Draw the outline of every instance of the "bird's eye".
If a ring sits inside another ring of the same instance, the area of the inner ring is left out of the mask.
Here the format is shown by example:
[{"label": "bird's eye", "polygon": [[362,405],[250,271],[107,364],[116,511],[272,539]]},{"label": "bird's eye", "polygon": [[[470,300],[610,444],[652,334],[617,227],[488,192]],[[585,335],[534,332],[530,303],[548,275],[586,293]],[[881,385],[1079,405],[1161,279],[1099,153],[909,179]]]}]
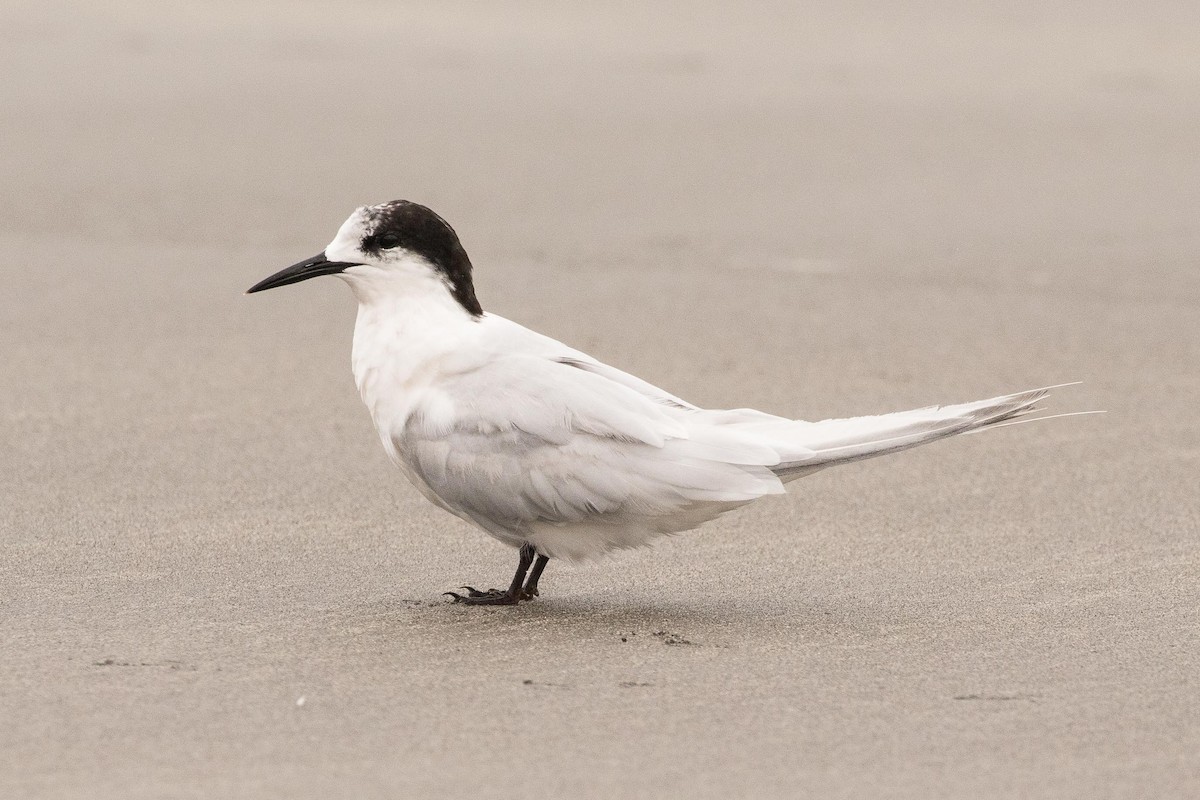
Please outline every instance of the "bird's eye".
[{"label": "bird's eye", "polygon": [[390,249],[400,245],[400,240],[399,236],[393,233],[387,233],[381,235],[376,238],[376,242],[377,246],[383,249]]}]

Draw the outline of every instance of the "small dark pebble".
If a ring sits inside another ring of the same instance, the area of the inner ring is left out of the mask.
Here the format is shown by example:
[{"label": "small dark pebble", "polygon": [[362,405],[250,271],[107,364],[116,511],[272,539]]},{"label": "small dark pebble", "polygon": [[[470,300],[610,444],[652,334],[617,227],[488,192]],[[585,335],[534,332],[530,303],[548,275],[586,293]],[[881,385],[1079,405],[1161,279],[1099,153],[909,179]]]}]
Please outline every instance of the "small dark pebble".
[{"label": "small dark pebble", "polygon": [[692,645],[692,642],[676,634],[672,634],[665,631],[656,631],[653,635],[661,640],[665,645]]}]

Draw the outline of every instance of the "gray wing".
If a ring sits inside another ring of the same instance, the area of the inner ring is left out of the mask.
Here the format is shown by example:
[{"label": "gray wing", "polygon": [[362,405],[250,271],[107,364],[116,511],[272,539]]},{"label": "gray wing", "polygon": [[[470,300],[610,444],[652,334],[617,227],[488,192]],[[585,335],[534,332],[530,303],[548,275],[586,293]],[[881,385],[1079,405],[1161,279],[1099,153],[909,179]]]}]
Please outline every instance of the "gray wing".
[{"label": "gray wing", "polygon": [[689,528],[726,510],[784,489],[770,469],[781,458],[774,448],[733,428],[697,423],[705,413],[663,404],[626,385],[554,358],[515,354],[446,380],[436,400],[410,418],[397,447],[416,474],[447,508],[513,544],[548,526],[605,526],[662,533]]}]

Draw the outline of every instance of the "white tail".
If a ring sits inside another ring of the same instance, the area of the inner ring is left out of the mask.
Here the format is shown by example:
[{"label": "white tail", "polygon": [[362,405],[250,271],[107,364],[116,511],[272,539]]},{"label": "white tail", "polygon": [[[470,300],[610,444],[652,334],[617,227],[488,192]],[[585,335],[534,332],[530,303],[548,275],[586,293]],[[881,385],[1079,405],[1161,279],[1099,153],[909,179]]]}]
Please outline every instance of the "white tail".
[{"label": "white tail", "polygon": [[807,451],[772,468],[782,480],[789,481],[833,465],[847,463],[903,450],[955,435],[974,432],[1014,420],[1039,410],[1035,405],[1059,385],[969,403],[931,407],[882,415],[808,422],[794,422],[789,439]]}]

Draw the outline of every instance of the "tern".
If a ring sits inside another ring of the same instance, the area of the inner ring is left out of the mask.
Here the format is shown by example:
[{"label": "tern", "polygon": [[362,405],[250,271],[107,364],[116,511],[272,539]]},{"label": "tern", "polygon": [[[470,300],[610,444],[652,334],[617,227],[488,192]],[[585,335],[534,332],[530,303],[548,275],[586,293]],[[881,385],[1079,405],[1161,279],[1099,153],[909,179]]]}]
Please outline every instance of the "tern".
[{"label": "tern", "polygon": [[507,590],[447,592],[456,602],[475,605],[510,605],[539,596],[538,584],[549,559],[578,560],[648,544],[657,537],[686,531],[765,496],[782,494],[786,483],[828,467],[892,453],[952,436],[1003,424],[1032,412],[1053,386],[974,402],[870,416],[812,422],[785,418],[751,409],[704,409],[568,346],[482,309],[475,293],[471,262],[453,228],[427,206],[399,200],[356,209],[321,253],[271,275],[248,290],[248,294],[333,274],[349,284],[359,304],[351,354],[354,379],[388,456],[429,501],[520,551],[518,568]]}]

